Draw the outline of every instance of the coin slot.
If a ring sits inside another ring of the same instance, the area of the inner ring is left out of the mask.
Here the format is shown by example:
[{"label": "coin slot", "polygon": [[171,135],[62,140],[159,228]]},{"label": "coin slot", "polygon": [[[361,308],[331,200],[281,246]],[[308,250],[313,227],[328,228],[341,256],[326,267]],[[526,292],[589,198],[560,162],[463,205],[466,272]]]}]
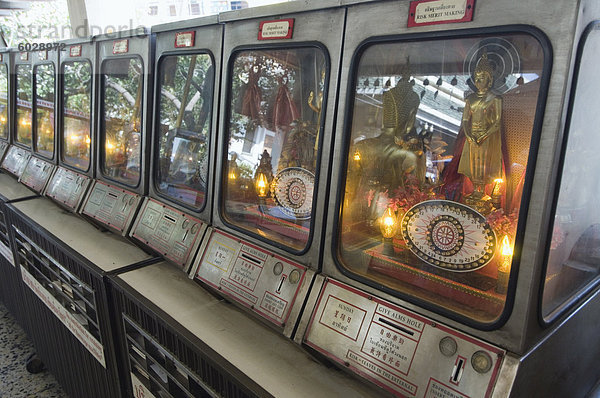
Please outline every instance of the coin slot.
[{"label": "coin slot", "polygon": [[115,199],[119,198],[117,197],[119,196],[111,192],[109,192],[108,195]]},{"label": "coin slot", "polygon": [[453,369],[451,378],[451,382],[455,384],[458,384],[462,376],[465,363],[465,359],[461,357],[458,357],[455,365]]},{"label": "coin slot", "polygon": [[174,218],[166,214],[164,214],[163,217],[169,221],[173,222],[171,223],[176,223],[177,220]]},{"label": "coin slot", "polygon": [[384,318],[379,317],[379,322],[383,323],[400,331],[411,336],[414,336],[414,332],[399,325],[395,324]]},{"label": "coin slot", "polygon": [[241,256],[243,258],[246,260],[258,265],[262,264],[261,263],[261,261],[256,259],[249,256],[244,253],[242,253]]},{"label": "coin slot", "polygon": [[277,288],[276,293],[280,294],[283,285],[286,279],[286,275],[282,275],[278,289]]}]

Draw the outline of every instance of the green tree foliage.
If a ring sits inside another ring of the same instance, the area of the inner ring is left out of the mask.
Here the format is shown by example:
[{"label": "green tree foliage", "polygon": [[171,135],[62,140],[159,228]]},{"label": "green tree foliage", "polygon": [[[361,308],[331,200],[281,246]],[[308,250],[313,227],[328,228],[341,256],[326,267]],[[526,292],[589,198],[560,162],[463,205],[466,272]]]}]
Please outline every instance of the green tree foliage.
[{"label": "green tree foliage", "polygon": [[9,47],[15,47],[22,43],[34,43],[32,42],[45,43],[52,42],[72,37],[67,5],[66,0],[54,0],[56,1],[30,2],[30,9],[22,11],[13,12],[10,16],[0,18],[0,29]]}]

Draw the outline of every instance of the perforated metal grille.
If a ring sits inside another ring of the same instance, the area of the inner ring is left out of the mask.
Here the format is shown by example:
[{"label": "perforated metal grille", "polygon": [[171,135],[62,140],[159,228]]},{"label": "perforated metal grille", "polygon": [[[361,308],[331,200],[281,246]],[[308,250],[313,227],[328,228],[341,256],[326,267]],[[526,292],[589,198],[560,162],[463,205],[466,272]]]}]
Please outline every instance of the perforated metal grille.
[{"label": "perforated metal grille", "polygon": [[166,393],[172,396],[246,398],[269,395],[263,391],[256,393],[222,366],[213,360],[210,353],[196,346],[172,328],[173,322],[166,323],[124,292],[114,290],[114,301],[122,314],[125,346],[131,370],[151,391]]}]

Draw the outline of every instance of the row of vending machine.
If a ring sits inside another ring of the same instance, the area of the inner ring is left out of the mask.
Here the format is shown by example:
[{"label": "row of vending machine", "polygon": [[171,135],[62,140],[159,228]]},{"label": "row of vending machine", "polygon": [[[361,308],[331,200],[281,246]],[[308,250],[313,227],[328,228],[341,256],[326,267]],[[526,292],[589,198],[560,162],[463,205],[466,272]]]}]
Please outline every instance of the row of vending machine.
[{"label": "row of vending machine", "polygon": [[284,3],[129,31],[31,46],[31,51],[0,49],[0,147],[2,159],[0,221],[0,297],[29,334],[40,356],[71,396],[121,397],[386,396],[419,397],[582,397],[592,393],[600,377],[600,346],[595,343],[600,323],[600,209],[596,204],[600,191],[593,175],[600,165],[597,61],[600,7],[595,1],[545,1],[433,0],[400,1],[331,0]]}]

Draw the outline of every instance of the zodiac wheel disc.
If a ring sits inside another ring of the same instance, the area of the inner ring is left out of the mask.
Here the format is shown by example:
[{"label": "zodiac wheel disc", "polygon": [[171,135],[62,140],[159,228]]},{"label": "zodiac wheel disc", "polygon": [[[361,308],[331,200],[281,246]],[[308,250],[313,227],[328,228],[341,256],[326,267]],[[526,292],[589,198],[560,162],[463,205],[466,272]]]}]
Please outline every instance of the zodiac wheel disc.
[{"label": "zodiac wheel disc", "polygon": [[310,217],[312,210],[312,203],[314,188],[314,175],[308,171],[301,168],[293,167],[282,170],[274,179],[272,185],[272,193],[275,200],[285,214],[295,217],[297,219],[306,219]]},{"label": "zodiac wheel disc", "polygon": [[403,218],[401,225],[401,233],[409,249],[419,258],[430,265],[447,270],[461,272],[472,271],[482,267],[489,263],[493,258],[497,245],[495,233],[482,215],[469,207],[454,202],[442,200],[421,202],[407,211]]}]

